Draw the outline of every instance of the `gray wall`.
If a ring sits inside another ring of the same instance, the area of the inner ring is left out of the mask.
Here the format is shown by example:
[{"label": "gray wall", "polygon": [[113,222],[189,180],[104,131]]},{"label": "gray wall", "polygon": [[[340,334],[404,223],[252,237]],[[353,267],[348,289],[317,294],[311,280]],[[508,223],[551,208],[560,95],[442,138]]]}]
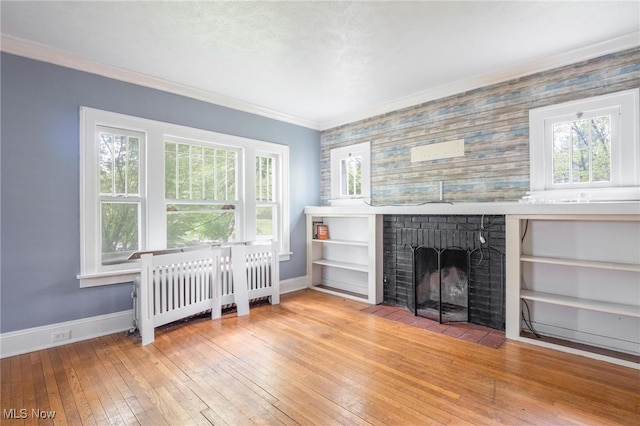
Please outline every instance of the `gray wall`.
[{"label": "gray wall", "polygon": [[2,333],[131,309],[131,283],[94,288],[80,289],[76,276],[79,271],[79,105],[244,137],[288,145],[290,149],[291,209],[291,260],[280,264],[282,280],[306,275],[306,248],[303,209],[305,205],[318,205],[320,200],[320,133],[314,130],[127,83],[3,53],[1,57],[1,134],[0,207],[1,229],[0,317]]},{"label": "gray wall", "polygon": [[[637,48],[572,65],[477,89],[335,128],[323,132],[321,144],[321,194],[323,205],[330,199],[330,174],[329,151],[333,148],[370,141],[372,157],[371,166],[372,200],[374,204],[412,204],[439,200],[439,181],[443,181],[445,200],[462,202],[517,201],[529,188],[529,109],[640,87],[640,49]],[[412,147],[464,138],[465,157],[410,163],[410,153]]]}]

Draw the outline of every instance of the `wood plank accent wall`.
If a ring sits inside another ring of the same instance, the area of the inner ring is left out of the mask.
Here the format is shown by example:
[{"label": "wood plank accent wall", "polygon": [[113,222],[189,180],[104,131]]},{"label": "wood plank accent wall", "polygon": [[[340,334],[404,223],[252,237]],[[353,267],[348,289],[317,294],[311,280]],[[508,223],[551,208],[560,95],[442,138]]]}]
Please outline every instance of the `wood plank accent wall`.
[{"label": "wood plank accent wall", "polygon": [[[326,205],[330,197],[330,149],[371,141],[371,163],[372,203],[377,204],[414,204],[439,200],[439,182],[443,180],[445,201],[466,202],[517,201],[529,188],[529,109],[640,87],[640,47],[594,59],[484,87],[323,131],[321,135],[321,202]],[[411,148],[458,139],[465,139],[465,156],[461,157],[410,163]]]}]

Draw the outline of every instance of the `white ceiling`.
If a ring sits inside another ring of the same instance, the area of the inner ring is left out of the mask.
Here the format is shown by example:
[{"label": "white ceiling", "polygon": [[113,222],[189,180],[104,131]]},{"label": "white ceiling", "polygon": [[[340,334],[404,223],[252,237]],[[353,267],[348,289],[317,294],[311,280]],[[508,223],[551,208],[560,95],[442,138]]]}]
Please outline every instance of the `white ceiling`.
[{"label": "white ceiling", "polygon": [[212,1],[42,2],[1,0],[2,50],[144,84],[318,129],[324,129],[462,91],[595,56],[640,45],[640,1],[402,1],[315,1],[307,2],[273,1],[268,2]]}]

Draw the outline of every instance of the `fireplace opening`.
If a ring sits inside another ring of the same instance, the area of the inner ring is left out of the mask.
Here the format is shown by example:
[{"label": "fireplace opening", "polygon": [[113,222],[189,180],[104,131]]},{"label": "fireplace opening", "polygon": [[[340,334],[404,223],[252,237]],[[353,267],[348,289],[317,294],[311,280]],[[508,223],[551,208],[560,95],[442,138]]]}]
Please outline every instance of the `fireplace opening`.
[{"label": "fireplace opening", "polygon": [[[496,328],[503,326],[504,310],[503,292],[504,288],[503,263],[503,255],[497,250],[491,247],[485,247],[469,250],[457,247],[450,247],[443,249],[422,246],[413,249],[414,285],[412,309],[415,315],[439,321],[440,323],[467,322],[490,326]],[[491,313],[488,318],[482,313],[487,311]]]},{"label": "fireplace opening", "polygon": [[443,322],[451,322],[468,321],[468,308],[469,304],[468,295],[468,253],[464,250],[456,248],[450,248],[443,250],[426,247],[420,247],[414,250],[415,272],[415,315],[421,316]]}]

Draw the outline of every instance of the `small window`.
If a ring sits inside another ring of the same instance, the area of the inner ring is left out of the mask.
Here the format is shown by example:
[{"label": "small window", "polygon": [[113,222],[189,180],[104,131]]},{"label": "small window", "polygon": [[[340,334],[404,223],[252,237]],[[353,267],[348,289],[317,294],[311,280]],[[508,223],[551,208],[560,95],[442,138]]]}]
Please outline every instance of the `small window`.
[{"label": "small window", "polygon": [[531,198],[536,201],[601,201],[638,199],[639,193],[638,169],[640,162],[640,149],[638,143],[638,89],[530,110]]},{"label": "small window", "polygon": [[330,154],[331,158],[331,193],[332,203],[338,202],[339,203],[348,200],[364,201],[370,202],[370,142],[345,147],[332,149]]},{"label": "small window", "polygon": [[352,155],[347,158],[341,160],[340,165],[340,197],[362,197],[362,155]]},{"label": "small window", "polygon": [[585,184],[597,185],[610,183],[612,179],[611,144],[612,138],[612,130],[618,130],[612,120],[618,113],[617,109],[595,111],[587,115],[581,112],[576,113],[574,117],[567,117],[556,122],[550,121],[548,127],[553,146],[552,159],[553,168],[550,185],[555,188],[574,186]]},{"label": "small window", "polygon": [[278,234],[277,205],[277,200],[276,193],[277,189],[276,172],[276,157],[268,155],[256,155],[256,235],[258,239],[272,239]]}]

